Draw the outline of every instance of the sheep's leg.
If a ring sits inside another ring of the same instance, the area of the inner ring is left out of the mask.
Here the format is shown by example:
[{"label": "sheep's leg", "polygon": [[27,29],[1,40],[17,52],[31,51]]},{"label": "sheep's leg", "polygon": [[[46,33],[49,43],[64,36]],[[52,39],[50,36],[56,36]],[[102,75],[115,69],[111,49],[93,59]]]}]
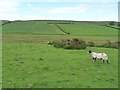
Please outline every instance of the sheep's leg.
[{"label": "sheep's leg", "polygon": [[96,58],[94,58],[94,62],[96,62]]},{"label": "sheep's leg", "polygon": [[103,64],[105,62],[103,59]]},{"label": "sheep's leg", "polygon": [[93,57],[94,62],[96,62],[96,58]]},{"label": "sheep's leg", "polygon": [[108,63],[109,63],[107,59],[106,61]]},{"label": "sheep's leg", "polygon": [[94,63],[94,57],[92,58],[93,60]]}]

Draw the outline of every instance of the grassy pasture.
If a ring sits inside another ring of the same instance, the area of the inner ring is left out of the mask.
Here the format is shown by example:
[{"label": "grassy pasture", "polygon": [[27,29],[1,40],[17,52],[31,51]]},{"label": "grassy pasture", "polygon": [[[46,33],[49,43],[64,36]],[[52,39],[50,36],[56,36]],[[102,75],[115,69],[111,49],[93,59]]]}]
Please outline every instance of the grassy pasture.
[{"label": "grassy pasture", "polygon": [[[81,22],[77,24],[58,24],[64,31],[70,33],[70,35],[67,35],[57,27],[55,26],[57,25],[51,24],[47,24],[47,22],[37,21],[19,21],[17,22],[13,22],[6,24],[2,26],[3,35],[6,36],[5,39],[8,35],[8,37],[12,35],[13,35],[13,37],[21,36],[26,37],[40,37],[39,39],[41,39],[41,37],[49,37],[49,38],[47,39],[52,38],[56,37],[54,38],[61,37],[59,38],[66,37],[70,38],[74,37],[83,39],[88,40],[110,40],[117,41],[118,39],[118,30],[116,29],[104,26],[100,26],[101,22],[100,23],[96,22],[96,23]],[[103,23],[105,23],[104,21]],[[45,39],[46,41],[46,38]]]},{"label": "grassy pasture", "polygon": [[[3,42],[2,47],[2,59],[3,69],[2,67],[3,73],[2,71],[3,79],[3,88],[24,88],[30,85],[34,88],[48,88],[46,87],[55,88],[64,88],[68,87],[75,88],[116,88],[118,87],[118,49],[108,48],[100,48],[94,47],[92,48],[90,47],[84,50],[67,50],[59,48],[55,48],[52,46],[47,45],[47,42],[50,41],[69,38],[73,38],[73,37],[81,39],[88,41],[93,41],[99,44],[101,44],[105,42],[105,40],[117,41],[118,39],[118,31],[119,30],[108,27],[98,25],[103,23],[102,22],[98,23],[83,22],[75,24],[58,24],[61,28],[70,33],[69,35],[66,34],[60,30],[53,24],[49,24],[38,21],[29,21],[23,22],[17,21],[19,22],[13,22],[3,25],[2,28],[3,33],[2,38]],[[103,64],[102,61],[98,60],[94,63],[91,59],[91,56],[86,52],[90,49],[99,52],[104,52],[108,54],[109,58],[110,64]]]},{"label": "grassy pasture", "polygon": [[97,25],[88,23],[84,23],[80,24],[76,24],[68,25],[70,24],[66,25],[58,25],[67,32],[68,32],[73,35],[88,36],[104,36],[102,37],[107,36],[112,36],[113,37],[118,35],[118,31],[119,30],[115,29],[109,27]]},{"label": "grassy pasture", "polygon": [[117,57],[118,57],[117,51],[119,51],[117,49],[99,48],[91,48],[92,50],[106,53],[110,56],[109,57],[110,64],[103,64],[101,60],[100,62],[99,60],[95,63],[91,60],[91,56],[87,53],[87,50],[69,50],[54,48],[53,46],[49,46],[45,44],[35,43],[4,43],[3,46],[3,88],[7,87],[11,88],[15,87],[16,88],[18,87],[25,88],[27,85],[32,84],[32,88],[39,87],[45,88],[49,87],[53,88],[54,87],[58,88],[63,87],[70,87],[74,88],[76,87],[83,88],[87,87],[88,88],[105,88],[109,87],[110,88],[114,88],[118,87],[118,61]]},{"label": "grassy pasture", "polygon": [[2,29],[3,27],[3,34],[66,34],[60,30],[53,24],[48,24],[42,23],[35,21],[37,22],[33,21],[30,21],[32,22],[12,22],[8,24],[4,25],[3,25]]}]

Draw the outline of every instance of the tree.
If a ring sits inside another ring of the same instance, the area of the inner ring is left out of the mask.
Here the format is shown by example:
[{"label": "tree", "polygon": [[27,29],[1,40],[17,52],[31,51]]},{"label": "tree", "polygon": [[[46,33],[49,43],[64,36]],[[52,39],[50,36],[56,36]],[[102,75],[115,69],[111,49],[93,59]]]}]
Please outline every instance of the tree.
[{"label": "tree", "polygon": [[109,25],[115,25],[115,23],[113,22],[109,22]]}]

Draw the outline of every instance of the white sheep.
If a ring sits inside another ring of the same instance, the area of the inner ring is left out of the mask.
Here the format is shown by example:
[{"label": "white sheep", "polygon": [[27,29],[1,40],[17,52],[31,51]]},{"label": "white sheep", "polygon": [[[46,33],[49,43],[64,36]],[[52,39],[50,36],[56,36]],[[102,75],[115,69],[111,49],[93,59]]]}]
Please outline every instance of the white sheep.
[{"label": "white sheep", "polygon": [[103,60],[103,64],[106,60],[107,63],[109,63],[108,60],[108,55],[105,53],[97,53],[90,50],[89,51],[89,52],[92,56],[95,62],[97,58],[98,59]]}]

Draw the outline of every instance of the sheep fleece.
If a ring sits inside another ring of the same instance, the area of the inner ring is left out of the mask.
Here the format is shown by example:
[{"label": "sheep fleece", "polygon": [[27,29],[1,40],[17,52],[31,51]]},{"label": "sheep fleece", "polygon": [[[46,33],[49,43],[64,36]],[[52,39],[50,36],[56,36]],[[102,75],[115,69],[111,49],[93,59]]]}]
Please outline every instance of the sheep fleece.
[{"label": "sheep fleece", "polygon": [[107,54],[103,53],[98,53],[92,52],[93,59],[94,58],[95,58],[107,60],[108,58]]}]

